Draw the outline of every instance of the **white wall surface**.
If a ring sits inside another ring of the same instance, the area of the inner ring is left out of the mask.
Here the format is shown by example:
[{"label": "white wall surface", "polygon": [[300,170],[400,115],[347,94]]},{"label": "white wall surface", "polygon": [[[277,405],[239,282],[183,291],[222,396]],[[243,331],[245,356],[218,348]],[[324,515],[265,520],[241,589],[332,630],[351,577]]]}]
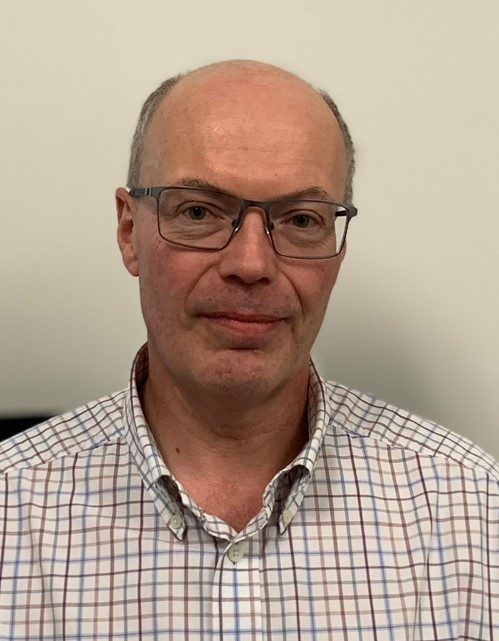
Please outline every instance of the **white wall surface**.
[{"label": "white wall surface", "polygon": [[217,60],[236,57],[260,59],[292,70],[333,94],[350,125],[359,152],[354,201],[360,213],[351,226],[347,258],[314,353],[323,374],[427,416],[469,437],[499,458],[499,249],[499,2],[495,0],[255,0],[249,1],[71,0],[3,0],[0,27],[0,173],[1,179],[0,326],[0,414],[64,410],[124,386],[132,357],[145,336],[139,309],[137,284],[123,269],[115,242],[114,187],[124,183],[130,139],[142,101],[165,77]]}]

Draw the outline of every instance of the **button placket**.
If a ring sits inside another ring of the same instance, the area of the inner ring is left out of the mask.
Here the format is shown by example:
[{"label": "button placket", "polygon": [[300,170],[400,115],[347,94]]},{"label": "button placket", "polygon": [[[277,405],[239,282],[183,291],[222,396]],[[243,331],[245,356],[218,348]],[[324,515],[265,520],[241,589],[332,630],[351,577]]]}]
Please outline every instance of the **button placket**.
[{"label": "button placket", "polygon": [[261,568],[262,560],[262,537],[258,535],[250,539],[240,533],[236,538],[226,545],[223,554],[219,557],[216,571],[213,580],[213,638],[233,638],[235,631],[245,629],[244,638],[249,638],[260,641],[266,637],[263,633],[263,620],[261,586],[262,576]]}]

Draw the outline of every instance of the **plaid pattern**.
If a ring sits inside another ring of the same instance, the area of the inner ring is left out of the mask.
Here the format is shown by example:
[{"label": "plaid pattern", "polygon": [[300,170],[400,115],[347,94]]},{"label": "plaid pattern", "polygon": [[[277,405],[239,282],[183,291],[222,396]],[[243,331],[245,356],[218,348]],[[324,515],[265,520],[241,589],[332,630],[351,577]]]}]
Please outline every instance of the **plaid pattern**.
[{"label": "plaid pattern", "polygon": [[264,493],[262,511],[238,534],[223,522],[201,510],[169,472],[161,458],[141,412],[136,383],[147,373],[147,351],[141,350],[128,389],[51,420],[1,444],[0,451],[0,641],[152,640],[171,639],[242,641],[273,640],[414,641],[499,640],[499,465],[467,440],[370,397],[321,380],[311,365],[309,407],[310,442],[295,461],[272,479]]}]

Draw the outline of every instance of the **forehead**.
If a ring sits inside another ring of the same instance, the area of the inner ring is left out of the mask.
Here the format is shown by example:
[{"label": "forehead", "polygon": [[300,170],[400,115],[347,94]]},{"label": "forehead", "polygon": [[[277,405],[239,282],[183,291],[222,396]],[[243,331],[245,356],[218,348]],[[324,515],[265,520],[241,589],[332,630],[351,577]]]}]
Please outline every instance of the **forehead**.
[{"label": "forehead", "polygon": [[[198,70],[188,76],[172,89],[154,113],[145,138],[143,165],[143,178],[168,174],[169,179],[188,176],[190,171],[220,174],[248,170],[261,172],[262,176],[270,171],[276,173],[308,169],[311,176],[316,165],[324,170],[325,160],[341,179],[345,166],[345,153],[343,139],[337,122],[321,96],[302,80],[281,70],[269,69],[219,69]],[[208,176],[194,176],[204,179]]]}]

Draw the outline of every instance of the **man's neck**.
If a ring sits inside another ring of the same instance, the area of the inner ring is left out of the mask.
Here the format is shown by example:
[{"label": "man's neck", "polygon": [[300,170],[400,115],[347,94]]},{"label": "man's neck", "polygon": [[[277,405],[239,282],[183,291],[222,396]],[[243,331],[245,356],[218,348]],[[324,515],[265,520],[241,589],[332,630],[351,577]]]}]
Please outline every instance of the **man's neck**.
[{"label": "man's neck", "polygon": [[[261,497],[266,486],[276,473],[294,459],[308,439],[307,410],[308,373],[303,373],[294,383],[270,397],[253,403],[239,400],[208,397],[195,399],[192,394],[187,395],[175,386],[161,387],[151,375],[141,390],[141,400],[145,416],[168,468],[202,509],[220,517],[237,529],[241,529],[261,507]],[[241,505],[247,506],[241,512]]]}]

